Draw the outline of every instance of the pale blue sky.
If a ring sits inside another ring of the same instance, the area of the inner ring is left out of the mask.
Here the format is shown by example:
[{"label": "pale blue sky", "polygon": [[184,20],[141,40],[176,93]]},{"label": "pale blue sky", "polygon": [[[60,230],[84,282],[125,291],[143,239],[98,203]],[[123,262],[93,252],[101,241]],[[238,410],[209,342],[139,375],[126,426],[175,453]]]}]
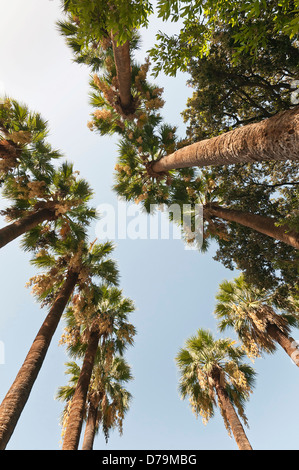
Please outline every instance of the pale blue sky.
[{"label": "pale blue sky", "polygon": [[[237,449],[234,440],[229,438],[219,413],[205,426],[193,416],[188,403],[180,400],[177,390],[177,373],[174,358],[184,341],[200,327],[209,329],[218,337],[216,321],[213,316],[214,298],[219,282],[237,275],[212,259],[214,252],[213,246],[206,254],[185,250],[182,240],[116,240],[117,247],[114,254],[119,266],[124,293],[135,301],[137,309],[131,318],[138,331],[134,347],[126,353],[135,378],[129,388],[134,397],[130,411],[124,424],[124,434],[112,433],[107,446],[101,434],[96,438],[95,449],[144,449],[148,450],[171,449],[225,449]],[[111,188],[117,152],[117,138],[102,137],[89,131],[86,125],[91,111],[88,102],[88,69],[73,63],[71,53],[58,33],[54,23],[60,18],[60,0],[36,0],[0,0],[0,90],[12,97],[26,103],[31,109],[39,112],[48,120],[51,131],[49,141],[54,147],[59,148],[89,182],[95,191],[94,206],[104,203],[116,205],[116,197]],[[298,449],[298,397],[299,371],[283,351],[256,361],[257,385],[246,410],[250,426],[247,435],[254,449]],[[1,250],[0,285],[1,289],[0,339],[5,345],[5,363],[0,365],[0,401],[8,390],[46,314],[35,302],[25,284],[36,271],[29,265],[29,256],[20,250],[18,240]],[[68,360],[62,347],[58,347],[62,325],[53,340],[41,372],[7,449],[59,449],[60,431],[59,421],[62,405],[53,399],[58,387],[66,383],[64,363]],[[164,87],[166,104],[163,113],[167,122],[178,125],[183,134],[184,128],[180,115],[191,92],[186,86],[186,76],[180,74],[175,78],[158,77],[154,82]],[[161,24],[153,19],[148,31],[143,32],[143,48],[137,55],[142,60]],[[95,227],[91,228],[91,238],[95,237]],[[166,31],[174,31],[175,25],[171,25]]]}]

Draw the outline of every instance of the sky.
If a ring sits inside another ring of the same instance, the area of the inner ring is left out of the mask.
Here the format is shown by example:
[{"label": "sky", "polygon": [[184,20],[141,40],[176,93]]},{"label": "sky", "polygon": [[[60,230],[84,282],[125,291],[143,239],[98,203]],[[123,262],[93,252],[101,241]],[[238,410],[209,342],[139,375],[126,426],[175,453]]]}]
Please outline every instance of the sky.
[{"label": "sky", "polygon": [[[134,397],[126,418],[122,437],[116,431],[111,433],[108,445],[101,433],[96,437],[94,450],[238,450],[235,441],[228,436],[219,412],[205,425],[193,415],[188,401],[182,401],[178,393],[178,373],[174,359],[187,338],[195,334],[198,328],[209,329],[215,337],[232,336],[232,331],[220,335],[213,312],[219,282],[238,276],[239,272],[228,270],[214,260],[215,246],[211,245],[207,254],[185,249],[182,239],[120,239],[116,236],[113,258],[117,261],[121,278],[120,285],[125,295],[135,302],[136,310],[130,318],[137,330],[134,347],[127,349],[126,358],[131,366],[134,379],[127,387]],[[117,214],[118,201],[112,189],[114,168],[117,156],[117,137],[101,137],[86,127],[91,113],[88,96],[89,71],[86,67],[73,63],[71,53],[57,30],[56,23],[61,17],[60,0],[0,0],[0,92],[27,104],[30,109],[38,112],[48,121],[50,130],[48,141],[64,155],[90,184],[95,192],[93,203],[95,207],[105,204],[113,206]],[[250,427],[245,431],[254,450],[298,450],[298,399],[299,370],[281,349],[274,354],[257,360],[254,365],[257,374],[256,387],[246,407],[246,413]],[[20,250],[20,240],[16,240],[0,250],[0,265],[1,310],[0,319],[0,401],[4,398],[18,371],[47,312],[38,305],[25,285],[36,272],[30,261],[30,255]],[[7,450],[57,450],[61,448],[61,428],[59,422],[63,405],[54,399],[58,388],[67,383],[65,364],[69,359],[63,347],[58,345],[63,328],[62,321],[53,339],[42,369],[8,446]],[[184,126],[180,114],[192,92],[186,83],[188,76],[183,73],[171,78],[161,74],[153,81],[164,88],[165,105],[163,112],[166,122],[178,126],[179,132],[184,133]],[[163,24],[153,15],[148,29],[141,31],[142,47],[136,56],[142,63],[160,28],[169,33],[176,31],[177,25]],[[91,240],[97,237],[97,225],[93,225],[90,232]],[[299,331],[293,331],[293,338],[299,338]],[[6,221],[0,219],[0,226],[4,226]],[[1,200],[0,207],[5,207],[5,201]],[[152,223],[149,216],[144,222]]]}]

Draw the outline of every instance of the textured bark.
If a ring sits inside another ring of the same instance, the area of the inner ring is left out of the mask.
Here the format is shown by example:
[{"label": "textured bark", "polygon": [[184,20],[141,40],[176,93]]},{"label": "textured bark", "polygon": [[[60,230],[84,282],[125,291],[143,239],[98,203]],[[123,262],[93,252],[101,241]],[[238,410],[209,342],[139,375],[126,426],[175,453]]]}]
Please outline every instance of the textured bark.
[{"label": "textured bark", "polygon": [[91,402],[89,405],[88,415],[85,430],[83,443],[82,448],[82,450],[93,450],[93,445],[96,432],[97,418],[98,411],[96,406]]},{"label": "textured bark", "polygon": [[135,111],[132,108],[133,102],[131,92],[131,71],[130,48],[129,41],[127,41],[122,45],[117,45],[117,41],[116,41],[114,36],[112,34],[112,39],[113,51],[116,69],[118,83],[119,89],[120,105],[124,114],[130,114]]},{"label": "textured bark", "polygon": [[98,346],[100,337],[100,334],[98,328],[92,328],[90,332],[87,349],[84,358],[82,367],[76,388],[74,395],[72,399],[71,405],[66,428],[62,450],[78,450],[78,448],[86,403],[87,395]]},{"label": "textured bark", "polygon": [[253,450],[243,428],[242,424],[234,408],[224,387],[221,383],[220,376],[217,370],[213,375],[213,378],[215,382],[215,387],[218,400],[226,414],[226,416],[239,449],[242,450]]},{"label": "textured bark", "polygon": [[36,379],[44,361],[47,352],[64,310],[76,284],[78,277],[77,273],[70,273],[56,298],[56,299],[41,327],[12,385],[0,406],[0,450],[4,450],[15,428],[28,399]]},{"label": "textured bark", "polygon": [[251,213],[227,208],[220,207],[215,204],[208,204],[204,207],[204,211],[209,215],[214,216],[229,221],[235,222],[269,236],[275,239],[283,242],[298,249],[299,249],[299,233],[293,230],[290,230],[286,225],[282,226],[275,226],[276,220],[272,218]]},{"label": "textured bark", "polygon": [[299,366],[299,351],[297,348],[297,342],[291,337],[287,335],[282,331],[275,325],[274,324],[270,324],[267,328],[267,332],[271,338],[277,342],[285,351],[288,355],[293,361],[298,368]]},{"label": "textured bark", "polygon": [[7,244],[38,225],[46,220],[53,220],[55,217],[55,213],[49,209],[45,208],[32,212],[18,220],[0,229],[0,249]]},{"label": "textured bark", "polygon": [[247,125],[233,130],[210,139],[206,139],[182,148],[167,156],[163,157],[152,166],[152,170],[156,173],[168,171],[174,169],[189,167],[200,167],[218,165],[227,165],[241,163],[249,163],[267,161],[274,161],[299,160],[299,105],[289,110],[281,112],[274,116],[257,123]]}]

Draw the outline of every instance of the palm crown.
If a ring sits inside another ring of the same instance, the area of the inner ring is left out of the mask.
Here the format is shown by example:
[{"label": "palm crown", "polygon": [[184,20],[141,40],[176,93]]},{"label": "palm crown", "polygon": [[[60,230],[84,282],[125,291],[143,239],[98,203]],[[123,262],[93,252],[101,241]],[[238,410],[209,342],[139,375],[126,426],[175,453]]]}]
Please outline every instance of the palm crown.
[{"label": "palm crown", "polygon": [[65,314],[66,326],[61,342],[66,344],[68,350],[72,356],[81,357],[86,350],[88,337],[88,331],[92,328],[97,328],[99,335],[102,339],[101,345],[106,345],[106,357],[109,349],[110,358],[116,351],[122,354],[127,346],[133,344],[136,331],[134,326],[128,320],[128,315],[134,311],[135,307],[132,300],[123,296],[122,292],[119,288],[112,286],[93,284],[92,288],[87,292],[83,290],[78,294],[73,297],[71,304]]},{"label": "palm crown", "polygon": [[[95,408],[97,417],[94,431],[96,435],[102,427],[107,442],[110,430],[117,427],[121,435],[123,428],[123,422],[125,415],[129,409],[132,396],[130,392],[125,388],[126,383],[133,379],[130,367],[124,358],[117,355],[107,361],[106,351],[106,347],[100,347],[98,351],[90,383],[86,402],[85,417],[87,420],[89,409]],[[56,399],[67,402],[61,416],[62,434],[68,418],[68,412],[70,404],[74,394],[81,370],[79,365],[75,362],[68,362],[66,372],[70,377],[68,385],[60,387],[57,392]]]},{"label": "palm crown", "polygon": [[98,279],[112,285],[117,285],[119,276],[118,270],[115,261],[109,258],[114,248],[113,244],[109,242],[101,244],[94,242],[90,244],[80,230],[78,234],[70,233],[65,237],[57,237],[52,244],[39,250],[31,260],[32,264],[46,271],[34,277],[29,281],[29,285],[33,285],[33,293],[44,303],[51,303],[64,280],[70,272],[75,273],[77,277],[77,287],[78,291],[82,290],[88,292],[92,289],[95,280]]},{"label": "palm crown", "polygon": [[246,351],[249,356],[254,357],[260,356],[262,352],[273,353],[276,349],[276,344],[273,337],[268,332],[269,325],[275,325],[285,335],[289,335],[292,326],[299,326],[298,303],[293,299],[289,297],[289,309],[276,313],[275,308],[277,307],[273,301],[273,292],[253,286],[245,281],[244,275],[242,275],[232,281],[224,281],[220,284],[216,299],[215,314],[219,321],[219,327],[221,332],[230,327],[234,328]]},{"label": "palm crown", "polygon": [[9,98],[0,99],[0,185],[6,180],[7,175],[11,175],[20,176],[29,171],[34,175],[41,174],[48,175],[52,173],[53,167],[51,161],[61,157],[60,153],[52,148],[46,141],[48,130],[47,122],[43,119],[39,113],[31,112],[26,105],[22,104],[15,100]]},{"label": "palm crown", "polygon": [[[176,362],[178,366],[180,375],[179,384],[179,390],[182,398],[190,397],[189,398],[192,409],[196,416],[201,415],[205,424],[214,414],[214,408],[216,404],[215,387],[217,380],[225,388],[230,400],[237,408],[240,416],[247,424],[247,419],[245,415],[244,408],[245,403],[249,398],[254,382],[255,372],[250,366],[242,362],[245,355],[241,348],[233,345],[235,343],[230,339],[223,339],[215,340],[210,332],[199,329],[196,336],[193,336],[186,341],[185,347],[180,350],[176,358]],[[226,412],[220,400],[217,401],[226,426],[229,433],[230,431],[230,424],[227,418]]]},{"label": "palm crown", "polygon": [[[50,231],[57,227],[67,233],[73,224],[83,227],[96,217],[96,211],[87,205],[93,194],[93,192],[88,182],[82,178],[78,178],[77,172],[73,168],[73,164],[65,162],[49,175],[43,175],[39,174],[39,178],[34,178],[28,173],[24,174],[20,177],[11,177],[7,178],[3,191],[4,196],[13,202],[9,207],[2,211],[2,215],[5,215],[7,219],[11,221],[20,219],[29,213],[47,208],[52,215],[41,227],[40,225],[34,236],[34,232],[30,233],[33,237],[32,246],[35,246],[39,235]],[[54,222],[54,227],[51,226],[52,222]]]},{"label": "palm crown", "polygon": [[[67,346],[68,351],[75,357],[83,357],[83,363],[75,393],[68,409],[63,449],[73,449],[78,447],[84,413],[84,409],[93,370],[97,360],[97,352],[99,348],[105,350],[105,367],[109,368],[116,352],[123,354],[128,344],[132,345],[135,334],[135,328],[128,320],[127,315],[135,309],[131,300],[123,297],[121,290],[104,284],[99,286],[93,285],[88,291],[81,289],[81,292],[73,297],[71,305],[67,312],[67,325],[62,340]],[[80,417],[78,421],[78,410],[80,410]]]}]

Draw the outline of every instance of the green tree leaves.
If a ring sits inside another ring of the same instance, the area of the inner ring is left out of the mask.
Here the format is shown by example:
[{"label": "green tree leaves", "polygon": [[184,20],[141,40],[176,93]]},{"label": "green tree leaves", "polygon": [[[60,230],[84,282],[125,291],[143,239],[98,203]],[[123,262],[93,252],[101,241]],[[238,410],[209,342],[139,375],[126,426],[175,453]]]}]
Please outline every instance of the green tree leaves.
[{"label": "green tree leaves", "polygon": [[148,26],[148,18],[153,11],[153,7],[149,1],[133,0],[113,0],[108,2],[101,0],[83,0],[81,1],[75,0],[64,1],[64,10],[70,20],[66,22],[58,22],[60,31],[67,36],[72,36],[76,31],[79,40],[76,45],[81,47],[86,46],[90,40],[99,41],[111,34],[116,35],[118,46],[129,40],[130,42],[134,29]]},{"label": "green tree leaves", "polygon": [[[284,35],[295,41],[298,35],[298,18],[299,14],[298,3],[288,0],[283,1],[275,0],[268,1],[260,0],[253,0],[246,2],[242,2],[235,0],[213,2],[209,0],[195,0],[191,2],[173,0],[172,1],[159,0],[158,5],[158,15],[165,20],[169,20],[182,23],[179,33],[171,37],[164,34],[159,35],[157,44],[151,49],[151,57],[156,61],[155,72],[162,70],[171,75],[175,75],[177,70],[186,70],[187,63],[192,58],[208,55],[214,34],[220,29],[233,28],[234,50],[233,58],[236,63],[241,58],[243,53],[250,54],[253,63],[263,49],[267,48],[272,37]],[[169,54],[164,54],[167,49]]]}]

